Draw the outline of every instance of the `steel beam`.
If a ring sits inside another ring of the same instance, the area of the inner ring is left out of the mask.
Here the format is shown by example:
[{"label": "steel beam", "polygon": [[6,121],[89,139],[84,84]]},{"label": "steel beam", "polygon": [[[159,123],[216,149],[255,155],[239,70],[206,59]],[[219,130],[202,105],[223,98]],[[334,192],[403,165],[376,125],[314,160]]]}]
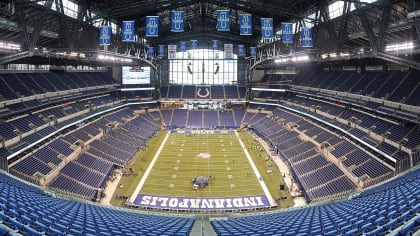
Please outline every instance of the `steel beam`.
[{"label": "steel beam", "polygon": [[[407,3],[411,11],[413,11],[420,10],[420,1],[418,0],[406,0]],[[417,35],[417,39],[420,40],[420,17],[414,17],[413,19],[413,23],[416,30]]]},{"label": "steel beam", "polygon": [[380,52],[378,52],[376,56],[378,58],[391,62],[401,65],[410,67],[417,70],[420,70],[420,62],[392,55]]},{"label": "steel beam", "polygon": [[342,49],[344,44],[344,36],[347,31],[348,19],[351,7],[351,1],[349,0],[345,0],[344,3],[343,9],[343,13],[341,17],[340,23],[340,27],[338,33],[336,44],[337,50],[338,51]]},{"label": "steel beam", "polygon": [[330,37],[330,38],[333,42],[337,42],[337,38],[333,28],[331,22],[329,22],[330,20],[328,8],[328,7],[327,3],[326,5],[322,6],[320,10],[321,16],[322,14],[323,21],[327,26],[328,33]]},{"label": "steel beam", "polygon": [[18,26],[20,30],[21,34],[22,41],[22,45],[23,49],[31,51],[33,50],[33,46],[30,39],[28,31],[28,28],[25,19],[24,4],[19,2],[15,2],[15,7],[17,19]]},{"label": "steel beam", "polygon": [[392,4],[391,0],[384,0],[383,3],[382,15],[381,19],[382,19],[379,30],[377,42],[378,51],[381,51],[381,53],[384,49],[384,39],[385,33],[388,29],[388,28],[390,21],[390,17],[392,9]]},{"label": "steel beam", "polygon": [[366,15],[365,10],[364,8],[363,10],[363,4],[359,1],[361,0],[356,0],[354,1],[356,9],[356,10],[358,13],[362,23],[364,29],[368,38],[372,50],[375,54],[378,50],[376,37],[372,29],[372,27],[369,20]]},{"label": "steel beam", "polygon": [[63,1],[61,0],[55,0],[58,14],[59,12],[60,18],[59,23],[60,27],[60,31],[61,37],[63,41],[65,47],[71,49],[69,38],[69,32],[67,31],[67,27],[66,16],[64,12]]},{"label": "steel beam", "polygon": [[44,8],[41,14],[41,15],[37,21],[33,31],[32,34],[32,45],[35,46],[36,46],[41,32],[42,26],[43,26],[47,15],[52,5],[53,1],[54,0],[46,0],[44,4]]},{"label": "steel beam", "polygon": [[33,53],[32,53],[28,51],[24,51],[16,54],[8,55],[0,58],[0,64],[3,64],[20,59],[33,56]]}]

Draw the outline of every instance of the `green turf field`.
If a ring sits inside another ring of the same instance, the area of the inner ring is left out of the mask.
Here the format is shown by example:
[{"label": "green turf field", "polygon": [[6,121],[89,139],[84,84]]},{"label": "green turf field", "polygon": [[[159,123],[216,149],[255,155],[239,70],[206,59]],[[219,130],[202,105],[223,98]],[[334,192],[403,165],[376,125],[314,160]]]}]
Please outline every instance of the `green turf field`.
[{"label": "green turf field", "polygon": [[[246,196],[264,194],[260,184],[235,134],[197,134],[193,135],[177,134],[170,134],[160,154],[139,193],[172,196],[208,197],[239,196]],[[240,136],[262,177],[273,198],[282,197],[289,197],[279,203],[279,207],[288,207],[293,205],[288,191],[279,191],[279,185],[284,183],[280,173],[270,159],[265,157],[269,155],[262,149],[261,145],[246,132],[240,132]],[[140,151],[128,166],[133,169],[134,175],[123,176],[120,182],[125,187],[116,189],[114,196],[120,195],[131,196],[166,135],[166,132],[160,132],[155,139],[151,140],[147,149]],[[210,177],[209,186],[198,190],[193,190],[191,180],[198,176]],[[111,201],[113,205],[123,206],[125,200],[119,200],[113,197]]]},{"label": "green turf field", "polygon": [[[171,134],[166,143],[146,181],[140,192],[147,194],[182,196],[207,197],[218,196],[242,196],[263,194],[263,190],[250,165],[238,140],[234,134],[196,134],[192,135],[180,134]],[[192,190],[192,179],[199,176],[209,177],[209,186],[196,190]]]}]

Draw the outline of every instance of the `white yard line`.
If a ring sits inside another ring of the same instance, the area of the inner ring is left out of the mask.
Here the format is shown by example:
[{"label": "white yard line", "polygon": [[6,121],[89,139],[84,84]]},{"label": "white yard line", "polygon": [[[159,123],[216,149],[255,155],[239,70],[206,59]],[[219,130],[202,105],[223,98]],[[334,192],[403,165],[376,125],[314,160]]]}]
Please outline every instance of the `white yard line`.
[{"label": "white yard line", "polygon": [[261,176],[252,158],[247,150],[246,146],[245,146],[236,130],[235,129],[235,134],[242,147],[245,154],[253,170],[256,175],[256,177],[258,180],[271,206],[277,206],[277,202],[275,201],[274,200],[269,191],[263,179],[261,181],[260,178]]},{"label": "white yard line", "polygon": [[156,153],[155,154],[151,162],[145,172],[141,180],[137,186],[135,190],[131,196],[129,200],[129,202],[133,203],[140,191],[146,180],[154,165],[160,154],[166,142],[170,135],[170,132],[168,132],[165,137]]}]

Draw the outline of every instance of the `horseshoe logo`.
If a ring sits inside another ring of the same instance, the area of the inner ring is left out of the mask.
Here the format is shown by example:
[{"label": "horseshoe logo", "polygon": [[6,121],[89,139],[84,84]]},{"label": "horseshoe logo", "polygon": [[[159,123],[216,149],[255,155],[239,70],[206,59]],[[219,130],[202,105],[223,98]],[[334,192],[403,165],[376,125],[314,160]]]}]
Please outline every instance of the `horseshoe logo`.
[{"label": "horseshoe logo", "polygon": [[205,88],[206,93],[203,95],[201,93],[202,88],[198,88],[197,91],[197,96],[203,98],[208,97],[210,94],[210,92],[208,88]]}]

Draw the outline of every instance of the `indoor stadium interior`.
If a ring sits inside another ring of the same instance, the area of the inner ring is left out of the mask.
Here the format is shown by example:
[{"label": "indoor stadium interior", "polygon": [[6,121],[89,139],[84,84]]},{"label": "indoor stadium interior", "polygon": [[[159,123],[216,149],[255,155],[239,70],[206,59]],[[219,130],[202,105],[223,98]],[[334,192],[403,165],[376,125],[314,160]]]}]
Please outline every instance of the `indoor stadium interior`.
[{"label": "indoor stadium interior", "polygon": [[25,235],[129,235],[165,236],[296,235],[420,235],[420,0],[71,0],[0,0],[0,236]]}]

